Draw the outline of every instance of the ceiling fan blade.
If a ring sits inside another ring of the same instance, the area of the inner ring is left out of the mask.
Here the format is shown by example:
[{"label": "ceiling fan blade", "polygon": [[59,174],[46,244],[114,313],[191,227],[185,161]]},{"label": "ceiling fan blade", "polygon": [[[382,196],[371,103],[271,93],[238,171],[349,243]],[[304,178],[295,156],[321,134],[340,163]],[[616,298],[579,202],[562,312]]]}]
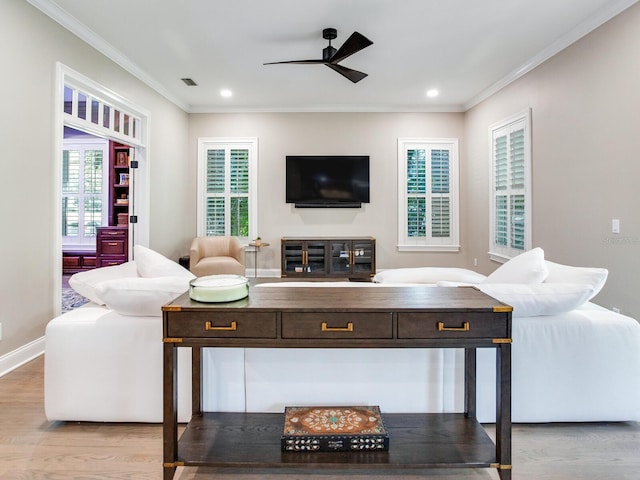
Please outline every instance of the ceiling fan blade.
[{"label": "ceiling fan blade", "polygon": [[366,73],[361,72],[336,64],[330,63],[325,64],[330,68],[339,73],[354,83],[356,83],[368,76]]},{"label": "ceiling fan blade", "polygon": [[344,43],[331,58],[331,63],[336,63],[365,48],[373,44],[373,42],[368,39],[358,32],[354,32]]},{"label": "ceiling fan blade", "polygon": [[313,60],[297,60],[289,61],[271,62],[265,63],[262,65],[283,64],[320,64],[327,63],[327,62],[321,59],[315,59]]}]

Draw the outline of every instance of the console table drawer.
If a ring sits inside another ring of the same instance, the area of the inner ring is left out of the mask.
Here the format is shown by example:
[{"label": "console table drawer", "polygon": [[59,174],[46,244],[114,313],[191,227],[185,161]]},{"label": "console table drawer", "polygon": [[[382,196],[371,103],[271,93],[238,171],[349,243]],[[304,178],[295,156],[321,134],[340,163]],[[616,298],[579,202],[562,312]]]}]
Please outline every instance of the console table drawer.
[{"label": "console table drawer", "polygon": [[282,312],[282,338],[331,339],[347,338],[351,339],[358,338],[366,339],[381,338],[393,338],[392,313],[334,313],[330,314],[305,312],[297,313]]},{"label": "console table drawer", "polygon": [[493,315],[489,316],[485,314],[470,312],[466,313],[428,312],[420,313],[398,313],[398,338],[416,339],[422,338],[508,338],[507,320],[501,321],[496,319]]},{"label": "console table drawer", "polygon": [[172,315],[168,318],[166,327],[167,337],[181,337],[196,338],[200,337],[211,338],[264,338],[275,339],[277,334],[276,314],[268,312],[262,313],[222,312],[214,314],[202,312],[193,312],[186,315]]}]

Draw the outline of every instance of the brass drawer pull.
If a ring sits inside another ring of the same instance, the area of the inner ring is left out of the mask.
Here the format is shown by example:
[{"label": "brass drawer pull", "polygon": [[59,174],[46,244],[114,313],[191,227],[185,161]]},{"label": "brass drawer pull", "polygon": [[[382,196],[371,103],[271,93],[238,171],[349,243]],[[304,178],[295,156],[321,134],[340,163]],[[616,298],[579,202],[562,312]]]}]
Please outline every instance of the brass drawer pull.
[{"label": "brass drawer pull", "polygon": [[348,322],[346,327],[329,327],[327,323],[326,322],[322,322],[321,326],[321,330],[324,332],[353,332],[353,324],[352,322]]},{"label": "brass drawer pull", "polygon": [[470,326],[469,322],[463,322],[463,326],[461,327],[445,327],[444,322],[438,322],[437,327],[438,325],[438,331],[468,331],[470,330]]},{"label": "brass drawer pull", "polygon": [[108,245],[111,246],[116,246],[120,245],[120,243],[116,242],[108,242]]},{"label": "brass drawer pull", "polygon": [[230,326],[213,326],[211,322],[207,321],[205,325],[205,330],[208,331],[236,331],[237,329],[237,323],[236,321],[232,321]]}]

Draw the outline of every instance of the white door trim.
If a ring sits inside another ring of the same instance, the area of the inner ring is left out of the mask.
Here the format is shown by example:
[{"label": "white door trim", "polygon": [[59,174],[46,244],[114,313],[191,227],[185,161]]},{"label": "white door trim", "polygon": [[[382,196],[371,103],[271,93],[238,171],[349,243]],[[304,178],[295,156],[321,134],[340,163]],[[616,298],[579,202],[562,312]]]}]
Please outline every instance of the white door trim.
[{"label": "white door trim", "polygon": [[[129,251],[131,256],[133,243],[149,246],[149,230],[150,208],[149,167],[150,149],[148,144],[150,116],[149,112],[125,98],[59,62],[56,65],[56,82],[54,94],[54,143],[52,179],[54,183],[53,216],[52,215],[54,237],[53,246],[53,267],[54,277],[53,281],[54,315],[58,316],[61,311],[62,275],[62,232],[61,225],[62,211],[61,176],[64,127],[69,126],[105,138],[129,144],[134,148],[134,157],[138,162],[138,168],[135,173],[136,186],[130,215],[136,215],[138,219],[135,229],[129,236]],[[136,135],[127,135],[115,130],[112,122],[108,127],[91,122],[90,115],[86,114],[87,120],[65,113],[64,108],[64,95],[65,85],[81,88],[83,92],[94,99],[136,119]]]}]

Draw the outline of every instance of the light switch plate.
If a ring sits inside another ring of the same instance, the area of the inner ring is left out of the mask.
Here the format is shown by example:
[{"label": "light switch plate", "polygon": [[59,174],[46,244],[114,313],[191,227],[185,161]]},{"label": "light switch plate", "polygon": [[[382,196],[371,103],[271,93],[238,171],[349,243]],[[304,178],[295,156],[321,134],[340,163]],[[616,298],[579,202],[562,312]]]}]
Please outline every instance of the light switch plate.
[{"label": "light switch plate", "polygon": [[620,232],[620,220],[618,219],[612,219],[612,233],[617,234],[621,233]]}]

